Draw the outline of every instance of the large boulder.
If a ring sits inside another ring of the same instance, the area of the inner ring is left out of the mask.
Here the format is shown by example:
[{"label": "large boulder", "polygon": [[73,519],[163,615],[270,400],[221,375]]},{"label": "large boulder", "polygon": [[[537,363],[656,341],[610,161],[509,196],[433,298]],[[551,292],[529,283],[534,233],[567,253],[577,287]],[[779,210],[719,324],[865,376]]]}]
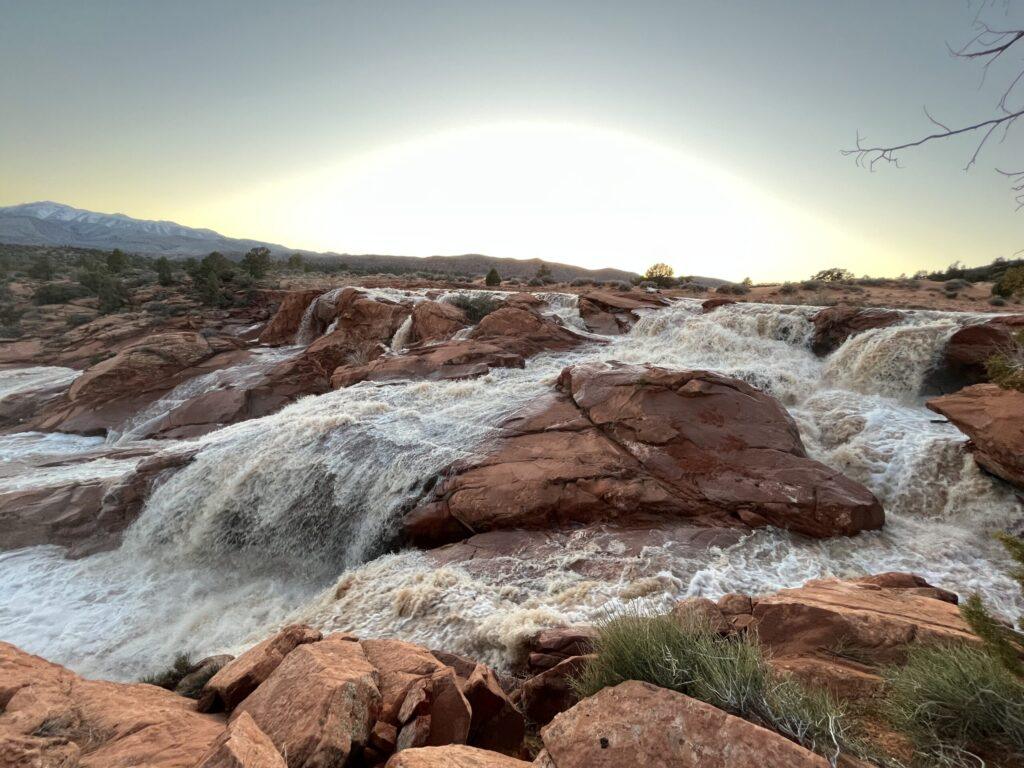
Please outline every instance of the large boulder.
[{"label": "large boulder", "polygon": [[792,768],[828,768],[826,760],[776,733],[679,693],[642,682],[628,681],[583,700],[557,717],[542,730],[544,750],[536,763],[541,768],[619,768],[630,765],[652,768],[765,768],[769,766]]},{"label": "large boulder", "polygon": [[276,312],[259,336],[259,342],[272,346],[277,346],[295,343],[296,337],[303,317],[309,305],[323,293],[323,289],[308,289],[310,290],[290,291],[283,296]]},{"label": "large boulder", "polygon": [[225,728],[222,717],[197,713],[193,701],[152,685],[114,683],[84,679],[62,667],[26,653],[4,642],[0,646],[0,765],[80,768],[118,768],[124,766],[146,766],[150,768],[194,768]]},{"label": "large boulder", "polygon": [[379,715],[381,704],[377,672],[366,658],[359,643],[349,635],[335,634],[317,642],[303,644],[291,651],[269,676],[233,713],[233,720],[247,713],[286,759],[289,768],[313,768],[348,765],[350,758],[357,760],[369,742],[371,731]]},{"label": "large boulder", "polygon": [[412,320],[408,342],[415,343],[435,342],[448,340],[457,332],[469,324],[465,313],[461,308],[446,302],[424,301],[415,305],[412,312]]},{"label": "large boulder", "polygon": [[1010,345],[1015,334],[1024,331],[1024,315],[1011,315],[992,318],[984,322],[967,325],[953,333],[946,345],[936,366],[929,372],[925,385],[926,392],[950,393],[969,385],[987,382],[986,362],[991,357]]},{"label": "large boulder", "polygon": [[849,337],[871,329],[888,327],[899,322],[903,316],[895,310],[843,306],[823,308],[811,318],[814,328],[811,343],[812,352],[820,356],[827,355],[842,345]]},{"label": "large boulder", "polygon": [[456,745],[454,746],[413,748],[403,750],[391,757],[384,768],[527,768],[533,764],[492,751],[466,746]]},{"label": "large boulder", "polygon": [[484,531],[511,528],[548,528],[645,517],[688,518],[709,526],[757,527],[769,524],[819,538],[881,527],[885,519],[879,502],[866,488],[807,456],[792,418],[776,400],[740,381],[707,371],[675,371],[649,366],[590,364],[565,369],[558,382],[559,393],[506,421],[502,437],[485,456],[449,467],[424,501],[405,516],[404,533],[411,542],[433,546]]},{"label": "large boulder", "polygon": [[945,417],[970,438],[970,447],[976,461],[983,469],[1024,490],[1024,392],[1002,388],[994,384],[976,384],[952,394],[928,400],[927,407]]},{"label": "large boulder", "polygon": [[281,631],[257,644],[223,667],[205,684],[197,705],[200,711],[233,710],[271,675],[288,655],[299,646],[321,640],[322,636],[320,632],[307,626],[298,624],[285,627]]},{"label": "large boulder", "polygon": [[529,721],[539,726],[546,725],[558,714],[570,708],[579,700],[572,686],[572,681],[595,656],[591,655],[570,657],[526,680],[516,692],[515,701]]},{"label": "large boulder", "polygon": [[287,764],[272,742],[258,727],[248,713],[244,713],[228,725],[224,732],[220,735],[200,761],[196,768],[287,768]]}]

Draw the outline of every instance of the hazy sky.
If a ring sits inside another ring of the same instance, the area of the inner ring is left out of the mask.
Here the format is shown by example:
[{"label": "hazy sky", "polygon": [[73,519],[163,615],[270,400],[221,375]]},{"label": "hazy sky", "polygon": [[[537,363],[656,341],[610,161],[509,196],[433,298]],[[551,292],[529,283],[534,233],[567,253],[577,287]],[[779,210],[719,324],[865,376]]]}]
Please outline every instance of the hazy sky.
[{"label": "hazy sky", "polygon": [[[426,254],[468,252],[640,269],[657,259],[670,261],[680,272],[760,279],[800,278],[819,268],[841,264],[859,273],[895,274],[962,261],[978,264],[1023,248],[1024,212],[1016,215],[1007,184],[991,168],[1021,166],[1021,136],[992,147],[969,174],[961,170],[973,148],[970,139],[906,153],[904,170],[861,171],[838,150],[852,144],[856,131],[887,142],[916,136],[929,128],[921,105],[950,124],[989,116],[1005,73],[995,70],[982,88],[978,68],[950,58],[944,46],[967,40],[977,8],[961,0],[875,1],[530,2],[349,2],[0,0],[0,205],[48,199],[95,210],[164,219],[314,250]],[[982,9],[992,24],[1019,23],[1024,11],[1012,2]]]}]

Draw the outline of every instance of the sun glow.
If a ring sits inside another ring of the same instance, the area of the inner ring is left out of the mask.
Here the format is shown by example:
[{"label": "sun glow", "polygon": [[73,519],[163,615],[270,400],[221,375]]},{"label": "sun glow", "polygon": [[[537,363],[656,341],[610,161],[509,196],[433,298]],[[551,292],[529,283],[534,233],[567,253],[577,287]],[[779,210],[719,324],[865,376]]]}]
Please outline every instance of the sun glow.
[{"label": "sun glow", "polygon": [[632,135],[568,124],[508,123],[455,130],[387,147],[327,165],[294,178],[272,182],[234,198],[204,205],[201,218],[223,231],[280,242],[295,247],[343,252],[418,255],[473,253],[559,261],[589,267],[613,266],[640,271],[655,260],[669,262],[678,273],[712,275],[729,279],[801,277],[820,267],[842,264],[860,271],[891,267],[875,245],[780,200],[737,177],[680,152]]}]

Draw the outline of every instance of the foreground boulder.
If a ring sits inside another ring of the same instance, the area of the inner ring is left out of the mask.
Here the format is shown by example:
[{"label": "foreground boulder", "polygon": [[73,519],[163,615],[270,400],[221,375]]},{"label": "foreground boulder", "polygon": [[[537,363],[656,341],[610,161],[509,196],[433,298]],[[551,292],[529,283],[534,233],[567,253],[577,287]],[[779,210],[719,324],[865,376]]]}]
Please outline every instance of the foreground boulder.
[{"label": "foreground boulder", "polygon": [[196,768],[287,768],[287,764],[270,739],[258,727],[249,714],[243,714],[228,725],[201,760]]},{"label": "foreground boulder", "polygon": [[223,718],[197,713],[192,701],[155,686],[143,684],[124,684],[87,680],[59,666],[0,642],[0,751],[0,766],[60,766],[64,768],[117,768],[123,766],[146,766],[150,768],[194,768],[224,731]]},{"label": "foreground boulder", "polygon": [[775,733],[679,693],[641,682],[630,681],[601,691],[558,716],[542,730],[544,749],[535,764],[541,768],[619,768],[632,765],[654,768],[763,768],[770,766],[793,768],[827,768],[826,760]]},{"label": "foreground boulder", "polygon": [[345,766],[354,752],[359,753],[368,745],[371,730],[380,712],[381,696],[377,686],[377,672],[367,660],[359,643],[346,634],[336,634],[318,642],[301,645],[290,652],[270,675],[234,712],[233,720],[247,713],[286,758],[289,768],[316,768],[320,766]]},{"label": "foreground boulder", "polygon": [[895,310],[842,306],[823,308],[811,318],[814,328],[811,343],[812,352],[820,356],[827,355],[842,345],[849,337],[872,329],[888,327],[898,323],[903,316]]},{"label": "foreground boulder", "polygon": [[879,503],[866,488],[807,456],[792,418],[776,400],[740,381],[705,371],[675,371],[649,366],[590,364],[565,369],[558,382],[558,394],[505,422],[503,437],[485,457],[452,466],[434,488],[431,497],[405,516],[404,534],[419,545],[435,545],[464,538],[478,532],[511,528],[557,528],[573,524],[655,517],[688,518],[708,526],[757,527],[769,524],[819,538],[881,527],[885,518]]},{"label": "foreground boulder", "polygon": [[978,384],[948,395],[929,400],[926,404],[929,409],[942,415],[970,438],[969,447],[978,465],[992,474],[1024,490],[1024,392],[1002,388],[994,384]]},{"label": "foreground boulder", "polygon": [[447,746],[445,747],[430,747],[406,749],[394,755],[386,764],[386,768],[526,768],[533,764],[494,752],[466,746]]}]

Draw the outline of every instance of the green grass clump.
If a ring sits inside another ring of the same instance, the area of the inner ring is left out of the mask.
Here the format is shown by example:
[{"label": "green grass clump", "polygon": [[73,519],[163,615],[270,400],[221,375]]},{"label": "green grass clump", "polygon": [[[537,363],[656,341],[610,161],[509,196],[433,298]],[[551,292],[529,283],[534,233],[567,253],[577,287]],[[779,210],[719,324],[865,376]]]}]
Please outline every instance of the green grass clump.
[{"label": "green grass clump", "polygon": [[178,653],[169,668],[160,673],[143,677],[140,682],[158,686],[170,690],[174,690],[180,682],[192,669],[194,664],[190,656],[185,653]]},{"label": "green grass clump", "polygon": [[931,765],[965,766],[982,764],[972,750],[977,748],[1006,750],[1015,757],[1024,759],[1024,683],[988,651],[966,646],[922,646],[911,647],[906,664],[887,669],[887,709],[893,724],[911,737]]},{"label": "green grass clump", "polygon": [[756,640],[748,636],[724,638],[702,623],[668,615],[651,616],[630,612],[599,624],[595,648],[596,656],[573,681],[574,690],[581,698],[628,680],[638,680],[680,692],[728,712],[764,725],[833,760],[842,753],[859,754],[864,751],[853,733],[845,709],[827,691],[809,689],[791,678],[778,675],[767,663]]},{"label": "green grass clump", "polygon": [[1005,389],[1013,389],[1024,392],[1024,330],[1017,333],[1006,347],[990,357],[986,362],[986,372],[990,381]]}]

